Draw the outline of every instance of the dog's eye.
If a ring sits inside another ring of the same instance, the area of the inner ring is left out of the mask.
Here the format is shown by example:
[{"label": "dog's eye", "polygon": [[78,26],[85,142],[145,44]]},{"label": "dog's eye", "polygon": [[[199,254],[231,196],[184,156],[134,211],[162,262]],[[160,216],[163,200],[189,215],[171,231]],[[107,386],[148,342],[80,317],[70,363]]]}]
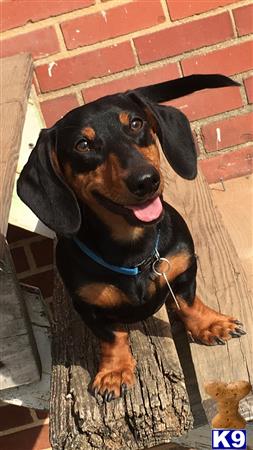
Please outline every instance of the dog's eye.
[{"label": "dog's eye", "polygon": [[141,130],[143,126],[143,122],[142,119],[138,118],[133,118],[130,123],[130,129],[133,131],[137,132]]},{"label": "dog's eye", "polygon": [[80,152],[86,152],[90,150],[89,145],[89,143],[87,139],[83,138],[79,140],[75,146],[75,149],[79,151]]}]

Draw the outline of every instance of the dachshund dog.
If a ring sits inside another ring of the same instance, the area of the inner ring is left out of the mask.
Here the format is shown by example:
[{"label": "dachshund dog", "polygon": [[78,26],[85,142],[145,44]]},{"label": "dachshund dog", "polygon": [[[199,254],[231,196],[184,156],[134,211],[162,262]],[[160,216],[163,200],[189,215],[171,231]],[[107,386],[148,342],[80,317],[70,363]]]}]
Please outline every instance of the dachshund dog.
[{"label": "dachshund dog", "polygon": [[157,104],[203,89],[239,85],[226,76],[214,75],[195,75],[104,97],[69,112],[51,128],[42,130],[35,146],[18,180],[18,195],[48,227],[55,231],[57,236],[56,259],[58,269],[75,307],[83,320],[99,339],[101,352],[99,369],[92,386],[94,393],[109,401],[122,395],[134,384],[135,361],[130,350],[127,333],[121,325],[144,320],[156,312],[164,303],[166,298],[177,302],[179,308],[177,312],[190,336],[198,342],[206,345],[223,344],[229,339],[245,334],[238,320],[219,313],[206,306],[195,293],[197,267],[192,238],[185,222],[178,212],[163,200],[163,177],[161,171],[157,138],[168,161],[176,173],[187,180],[195,179],[197,171],[196,152],[188,120],[182,112],[172,107]]}]

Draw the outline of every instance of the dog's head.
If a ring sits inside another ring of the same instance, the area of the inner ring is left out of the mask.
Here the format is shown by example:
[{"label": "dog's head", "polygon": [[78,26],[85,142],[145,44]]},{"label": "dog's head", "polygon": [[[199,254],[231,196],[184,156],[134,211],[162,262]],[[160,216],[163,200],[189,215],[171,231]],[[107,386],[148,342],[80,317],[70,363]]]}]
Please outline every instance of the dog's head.
[{"label": "dog's head", "polygon": [[133,225],[142,226],[155,223],[161,219],[163,211],[161,200],[163,185],[157,141],[158,136],[163,152],[172,167],[182,178],[193,179],[196,175],[196,152],[188,120],[183,113],[172,107],[156,104],[206,87],[216,87],[237,84],[231,80],[218,75],[206,76],[197,75],[130,91],[102,98],[94,102],[70,111],[50,129],[42,130],[36,145],[18,180],[18,194],[43,222],[58,234],[65,235],[75,234],[80,227],[81,222],[80,203],[85,204],[103,219],[108,212],[122,216]]}]

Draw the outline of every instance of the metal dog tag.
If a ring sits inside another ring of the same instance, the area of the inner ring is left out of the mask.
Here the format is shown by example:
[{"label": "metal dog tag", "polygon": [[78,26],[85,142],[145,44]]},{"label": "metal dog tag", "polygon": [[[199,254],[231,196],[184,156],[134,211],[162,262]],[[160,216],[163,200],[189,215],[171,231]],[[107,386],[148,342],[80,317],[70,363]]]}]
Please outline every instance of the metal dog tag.
[{"label": "metal dog tag", "polygon": [[[167,277],[166,273],[169,269],[170,268],[170,264],[167,258],[160,257],[159,253],[157,251],[157,258],[152,265],[153,272],[157,275],[159,276],[163,276],[169,289],[171,295],[178,309],[180,310],[180,306],[172,289]],[[166,262],[167,264],[166,270],[162,271],[164,272],[160,272],[156,269],[157,265],[161,262]]]}]

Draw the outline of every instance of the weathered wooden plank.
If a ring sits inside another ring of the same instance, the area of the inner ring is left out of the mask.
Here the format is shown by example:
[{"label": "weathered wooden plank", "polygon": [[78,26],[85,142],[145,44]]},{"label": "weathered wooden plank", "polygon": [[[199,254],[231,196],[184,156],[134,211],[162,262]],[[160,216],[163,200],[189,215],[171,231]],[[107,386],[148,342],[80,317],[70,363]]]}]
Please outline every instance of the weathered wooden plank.
[{"label": "weathered wooden plank", "polygon": [[27,102],[30,90],[32,78],[32,61],[30,55],[25,54],[7,58],[1,59],[1,79],[0,102],[1,129],[0,138],[0,229],[1,240],[0,255],[2,269],[0,273],[0,303],[1,315],[0,338],[1,365],[0,372],[0,390],[29,383],[39,379],[39,362],[30,327],[28,323],[22,296],[15,274],[15,270],[7,247],[4,243],[4,237],[7,231],[9,213],[18,158]]},{"label": "weathered wooden plank", "polygon": [[20,102],[24,109],[24,113],[26,110],[26,102],[30,92],[33,69],[33,64],[31,55],[27,53],[23,53],[12,56],[3,58],[0,59],[1,69],[1,84],[4,88],[1,93],[0,104],[5,103]]},{"label": "weathered wooden plank", "polygon": [[[253,340],[253,330],[252,326],[253,308],[243,268],[228,233],[224,227],[220,217],[213,205],[208,186],[200,172],[196,180],[190,182],[182,179],[175,175],[169,165],[164,160],[164,168],[166,188],[165,193],[165,199],[175,207],[184,217],[192,233],[195,242],[196,252],[199,258],[198,263],[198,286],[197,290],[201,298],[211,307],[226,314],[234,316],[244,323],[247,335],[239,339],[232,339],[224,346],[207,347],[192,343],[190,345],[190,351],[187,355],[186,341],[178,342],[177,349],[181,352],[180,359],[185,372],[186,381],[191,379],[189,387],[193,389],[192,382],[194,375],[197,382],[197,390],[192,389],[191,405],[196,413],[196,423],[203,423],[203,411],[201,407],[201,401],[208,417],[212,417],[214,412],[213,402],[208,397],[204,390],[204,383],[210,380],[221,380],[226,382],[243,379],[252,383],[253,371],[252,344]],[[247,419],[252,419],[253,413],[250,396],[241,405],[243,415]],[[194,365],[186,364],[186,357],[189,361],[190,354]],[[183,335],[177,333],[181,340]],[[233,212],[236,214],[236,207]]]},{"label": "weathered wooden plank", "polygon": [[22,385],[30,383],[40,378],[40,364],[35,344],[30,325],[27,319],[27,313],[25,308],[21,290],[16,279],[15,271],[8,248],[6,243],[4,254],[2,268],[3,269],[0,273],[0,298],[1,302],[0,327],[0,359],[1,363],[0,370],[0,390]]},{"label": "weathered wooden plank", "polygon": [[182,434],[188,430],[192,423],[190,410],[182,373],[171,335],[166,311],[164,307],[155,317],[130,328],[130,339],[132,351],[137,361],[136,386],[128,392],[125,399],[119,399],[110,403],[104,403],[95,399],[88,391],[88,387],[96,372],[98,364],[98,352],[97,341],[76,315],[72,308],[68,298],[64,292],[61,282],[57,277],[53,305],[54,311],[52,352],[53,360],[51,387],[50,415],[51,419],[51,442],[54,449],[75,449],[86,450],[99,448],[120,450],[149,448],[160,443],[170,442],[173,437]]},{"label": "weathered wooden plank", "polygon": [[0,399],[4,402],[31,408],[49,410],[50,383],[51,367],[51,351],[50,328],[41,294],[40,289],[25,285],[21,285],[21,289],[29,317],[41,362],[42,369],[41,378],[37,381],[30,383],[30,384],[2,390],[0,392]]},{"label": "weathered wooden plank", "polygon": [[236,250],[244,269],[247,279],[249,289],[253,293],[253,174],[250,175],[225,181],[224,184],[224,190],[221,183],[211,185],[211,195],[215,206],[218,210],[222,217],[223,222],[235,246]]},{"label": "weathered wooden plank", "polygon": [[31,56],[26,54],[10,57],[1,59],[1,79],[0,102],[1,131],[0,136],[0,233],[6,236],[9,212],[16,170],[23,127],[25,117],[26,107],[31,85],[32,75],[32,63]]}]

